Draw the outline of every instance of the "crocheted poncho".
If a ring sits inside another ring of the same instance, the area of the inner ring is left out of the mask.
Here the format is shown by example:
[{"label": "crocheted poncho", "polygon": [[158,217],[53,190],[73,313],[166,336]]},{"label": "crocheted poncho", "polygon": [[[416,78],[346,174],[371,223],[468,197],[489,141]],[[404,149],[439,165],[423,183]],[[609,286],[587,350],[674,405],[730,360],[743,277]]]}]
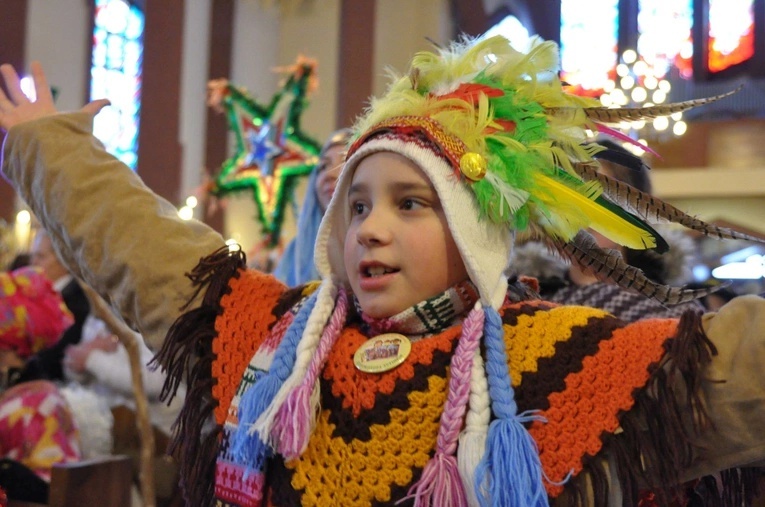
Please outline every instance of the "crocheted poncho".
[{"label": "crocheted poncho", "polygon": [[[352,358],[358,346],[366,340],[358,315],[350,314],[321,374],[321,413],[306,450],[296,459],[285,461],[277,454],[264,463],[242,463],[229,450],[229,438],[239,424],[237,406],[242,394],[268,370],[274,352],[298,305],[315,289],[315,285],[288,290],[274,278],[219,259],[205,263],[191,278],[201,282],[212,281],[203,305],[177,322],[160,356],[186,359],[171,363],[171,375],[191,367],[190,395],[180,419],[181,437],[173,449],[180,452],[186,491],[194,505],[206,505],[214,494],[219,506],[235,506],[274,505],[408,505],[407,493],[434,452],[440,416],[447,398],[450,360],[461,332],[459,324],[413,344],[407,360],[394,370],[375,374],[357,371]],[[626,501],[638,498],[641,484],[663,485],[659,494],[677,495],[678,473],[690,458],[686,425],[681,421],[676,399],[685,399],[696,407],[700,424],[705,420],[695,396],[699,366],[708,362],[715,349],[703,334],[698,316],[687,315],[682,319],[656,319],[627,324],[599,309],[561,306],[536,300],[508,302],[501,309],[507,355],[519,411],[538,410],[547,422],[532,422],[529,429],[538,447],[549,497],[557,504],[578,504],[585,494],[596,505],[607,505],[610,480],[619,482]],[[201,440],[188,434],[200,430],[211,413],[218,427]],[[619,466],[619,477],[610,479],[602,452],[606,449]],[[643,429],[658,424],[662,428],[647,438]],[[194,353],[198,358],[193,368],[188,360]],[[212,399],[204,398],[205,389],[212,391]]]}]

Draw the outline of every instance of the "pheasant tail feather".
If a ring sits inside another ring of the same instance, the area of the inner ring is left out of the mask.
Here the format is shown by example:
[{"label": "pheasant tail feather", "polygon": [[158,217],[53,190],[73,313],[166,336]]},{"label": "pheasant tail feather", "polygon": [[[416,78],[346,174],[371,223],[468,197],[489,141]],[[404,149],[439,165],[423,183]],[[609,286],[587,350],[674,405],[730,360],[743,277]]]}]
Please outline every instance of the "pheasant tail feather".
[{"label": "pheasant tail feather", "polygon": [[705,98],[686,101],[646,107],[632,108],[614,108],[598,107],[584,108],[584,111],[588,118],[600,123],[611,124],[618,124],[623,121],[630,121],[649,120],[664,116],[669,116],[676,113],[686,111],[690,109],[715,102],[736,93],[742,89],[740,85],[737,89],[721,94]]},{"label": "pheasant tail feather", "polygon": [[721,287],[705,289],[686,289],[660,284],[648,279],[641,270],[626,263],[618,251],[601,249],[597,244],[595,238],[585,231],[580,231],[571,241],[553,240],[551,246],[562,255],[592,274],[602,281],[615,284],[624,289],[633,291],[654,299],[665,305],[677,305],[703,297],[715,291]]},{"label": "pheasant tail feather", "polygon": [[667,222],[679,224],[687,228],[718,239],[730,239],[751,241],[761,243],[765,243],[763,239],[728,228],[716,226],[690,215],[652,195],[643,192],[623,182],[599,172],[593,164],[574,164],[575,171],[586,181],[596,180],[602,185],[604,194],[618,205],[626,208],[643,219],[658,223]]}]

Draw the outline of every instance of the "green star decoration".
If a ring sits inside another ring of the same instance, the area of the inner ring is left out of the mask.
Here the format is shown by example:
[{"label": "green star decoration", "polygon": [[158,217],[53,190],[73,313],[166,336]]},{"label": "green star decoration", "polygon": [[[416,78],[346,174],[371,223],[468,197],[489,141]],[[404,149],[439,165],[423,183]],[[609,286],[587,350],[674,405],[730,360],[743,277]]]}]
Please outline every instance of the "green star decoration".
[{"label": "green star decoration", "polygon": [[246,91],[224,80],[210,83],[211,94],[210,105],[221,106],[226,115],[229,127],[235,136],[235,153],[222,164],[209,189],[210,194],[220,199],[230,193],[247,190],[252,191],[266,247],[270,249],[279,245],[282,225],[287,206],[294,203],[294,191],[300,178],[307,176],[319,160],[320,144],[301,130],[300,119],[307,101],[306,96],[315,83],[315,62],[301,57],[293,67],[290,75],[267,107],[262,106],[249,96]]}]

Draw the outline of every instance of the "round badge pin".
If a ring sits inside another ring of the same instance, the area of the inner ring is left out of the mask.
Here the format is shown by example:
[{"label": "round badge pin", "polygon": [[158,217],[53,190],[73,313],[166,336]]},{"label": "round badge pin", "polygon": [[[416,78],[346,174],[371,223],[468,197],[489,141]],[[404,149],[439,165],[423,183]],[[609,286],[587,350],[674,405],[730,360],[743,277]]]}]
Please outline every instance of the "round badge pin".
[{"label": "round badge pin", "polygon": [[379,335],[364,342],[356,351],[354,355],[354,364],[357,369],[363,372],[370,373],[378,373],[391,370],[403,363],[411,352],[411,343],[407,337],[403,335],[395,333],[388,333]]}]

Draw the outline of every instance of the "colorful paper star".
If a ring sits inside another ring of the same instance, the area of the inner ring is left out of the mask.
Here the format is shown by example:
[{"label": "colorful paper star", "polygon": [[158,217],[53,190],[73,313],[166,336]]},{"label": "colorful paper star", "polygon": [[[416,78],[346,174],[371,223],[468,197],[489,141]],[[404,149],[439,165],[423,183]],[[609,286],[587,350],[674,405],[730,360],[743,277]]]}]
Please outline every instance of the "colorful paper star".
[{"label": "colorful paper star", "polygon": [[294,201],[294,190],[300,178],[309,174],[318,161],[320,144],[301,131],[300,118],[307,101],[306,96],[315,85],[315,62],[300,57],[295,65],[289,68],[290,75],[267,107],[262,106],[249,96],[246,91],[224,80],[214,80],[207,86],[210,90],[208,104],[223,110],[226,114],[230,130],[235,134],[236,148],[234,155],[223,163],[209,190],[213,196],[221,198],[230,193],[246,190],[252,190],[258,214],[258,219],[269,247],[278,246],[286,206]]}]

